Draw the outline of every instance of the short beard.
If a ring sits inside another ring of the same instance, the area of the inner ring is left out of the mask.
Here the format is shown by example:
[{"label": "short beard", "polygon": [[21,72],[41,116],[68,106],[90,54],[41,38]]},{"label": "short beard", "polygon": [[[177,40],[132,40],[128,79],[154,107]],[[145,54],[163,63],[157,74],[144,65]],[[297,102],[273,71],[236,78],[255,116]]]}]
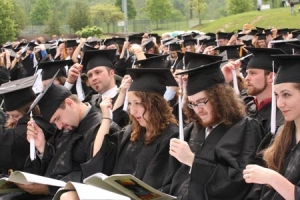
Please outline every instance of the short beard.
[{"label": "short beard", "polygon": [[199,120],[200,125],[204,127],[210,127],[216,125],[221,122],[221,120],[217,115],[215,111],[214,112],[212,116],[212,119],[211,120],[207,122],[203,122],[199,116],[200,119]]},{"label": "short beard", "polygon": [[265,77],[265,82],[263,88],[254,88],[254,87],[249,91],[247,88],[247,94],[252,96],[256,96],[263,92],[267,87],[267,80]]}]

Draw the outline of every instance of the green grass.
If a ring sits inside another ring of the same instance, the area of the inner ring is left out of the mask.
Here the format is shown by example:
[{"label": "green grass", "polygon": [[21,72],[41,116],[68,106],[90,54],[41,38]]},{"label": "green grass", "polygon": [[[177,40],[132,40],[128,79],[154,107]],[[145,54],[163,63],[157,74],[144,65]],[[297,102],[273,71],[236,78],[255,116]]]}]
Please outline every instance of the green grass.
[{"label": "green grass", "polygon": [[229,31],[237,30],[242,28],[244,24],[248,23],[254,26],[262,27],[267,28],[273,27],[280,28],[300,28],[300,14],[298,11],[299,4],[295,6],[296,15],[290,15],[290,8],[288,7],[268,10],[264,10],[259,12],[255,11],[234,15],[226,17],[207,23],[203,23],[203,25],[197,26],[192,29],[195,30],[199,30],[205,32]]}]

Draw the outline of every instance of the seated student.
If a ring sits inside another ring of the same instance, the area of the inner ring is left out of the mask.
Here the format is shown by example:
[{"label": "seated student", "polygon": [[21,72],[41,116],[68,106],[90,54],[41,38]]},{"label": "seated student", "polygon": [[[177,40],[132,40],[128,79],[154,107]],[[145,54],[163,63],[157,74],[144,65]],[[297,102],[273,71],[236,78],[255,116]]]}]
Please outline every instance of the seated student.
[{"label": "seated student", "polygon": [[[53,84],[44,94],[38,102],[43,118],[56,125],[57,129],[49,140],[45,140],[44,133],[36,123],[29,121],[27,127],[27,139],[29,140],[33,137],[35,141],[35,145],[37,150],[37,158],[32,161],[28,160],[25,167],[25,171],[44,176],[65,181],[69,181],[82,182],[82,175],[81,164],[87,161],[89,151],[95,138],[97,131],[102,119],[102,116],[99,110],[87,103],[82,103],[76,95],[72,95],[68,89],[60,85]],[[19,187],[28,193],[21,194],[18,198],[22,199],[31,199],[46,198],[51,199],[59,188],[41,184],[34,184],[26,185],[18,184]],[[108,174],[112,172],[109,166],[102,170],[99,164],[98,166],[99,170]],[[110,151],[104,152],[104,156],[110,158]],[[104,163],[102,162],[103,166],[108,165],[113,161],[108,160]],[[112,130],[115,132],[118,128]]]},{"label": "seated student", "polygon": [[[3,175],[8,175],[10,170],[19,170],[23,171],[26,159],[29,155],[29,144],[26,138],[27,124],[30,118],[27,113],[31,105],[35,98],[35,95],[32,89],[32,85],[33,85],[37,77],[29,77],[8,83],[0,87],[0,94],[3,94],[4,100],[4,106],[6,113],[8,117],[5,125],[0,127],[0,173]],[[51,125],[40,118],[37,117],[40,115],[39,107],[35,107],[32,111],[33,116],[38,116],[33,118],[39,126],[41,126],[45,132],[47,127],[49,131],[53,130]]]},{"label": "seated student", "polygon": [[[92,158],[82,166],[86,176],[99,172],[99,165],[102,161],[101,156],[103,149],[113,143],[117,144],[118,148],[117,157],[114,167],[113,174],[131,174],[153,187],[157,189],[162,189],[162,187],[171,181],[166,179],[166,174],[171,157],[169,155],[169,142],[171,138],[178,137],[178,128],[176,120],[172,113],[171,108],[164,99],[163,96],[167,86],[177,85],[169,69],[147,69],[129,69],[127,70],[133,80],[128,93],[128,107],[130,118],[132,123],[119,132],[113,135],[107,135],[111,120],[109,113],[109,108],[112,108],[111,99],[105,98],[100,105],[103,113],[102,123],[98,131],[94,144]],[[68,192],[63,195],[61,199],[72,199],[75,192]]]},{"label": "seated student", "polygon": [[300,163],[299,159],[300,153],[300,147],[299,143],[300,137],[299,127],[300,127],[299,121],[300,117],[299,106],[298,102],[300,101],[300,75],[299,71],[300,57],[299,55],[279,55],[274,56],[275,60],[280,63],[279,69],[275,81],[274,89],[277,102],[277,106],[281,111],[285,120],[282,130],[278,133],[273,142],[263,153],[263,158],[267,168],[256,165],[247,165],[244,171],[244,178],[247,183],[255,183],[255,186],[246,199],[277,200],[290,199],[300,199]]},{"label": "seated student", "polygon": [[261,141],[260,124],[245,117],[245,108],[243,103],[234,92],[230,85],[225,84],[225,80],[220,68],[220,61],[212,63],[177,74],[188,74],[187,85],[187,93],[188,99],[184,105],[190,109],[185,113],[194,121],[185,128],[185,141],[175,139],[171,139],[170,146],[170,154],[180,161],[182,165],[173,177],[170,194],[177,196],[180,199],[186,199],[190,200],[199,199],[211,200],[231,199],[243,199],[251,187],[244,182],[242,171],[247,164],[254,162],[257,147]]}]

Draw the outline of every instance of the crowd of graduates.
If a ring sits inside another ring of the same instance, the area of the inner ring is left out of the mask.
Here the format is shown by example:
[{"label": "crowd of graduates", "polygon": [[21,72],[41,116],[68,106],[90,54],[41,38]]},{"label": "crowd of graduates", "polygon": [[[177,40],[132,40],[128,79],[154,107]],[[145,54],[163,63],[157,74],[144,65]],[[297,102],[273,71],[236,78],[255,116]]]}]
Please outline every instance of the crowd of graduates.
[{"label": "crowd of graduates", "polygon": [[[18,170],[56,179],[82,183],[83,179],[99,172],[109,175],[116,174],[131,174],[156,189],[181,199],[232,200],[267,200],[300,199],[300,164],[299,160],[300,148],[300,108],[298,103],[300,99],[300,29],[285,28],[281,29],[256,27],[246,23],[238,32],[223,32],[200,34],[192,31],[173,37],[167,33],[160,36],[154,33],[139,33],[130,35],[126,38],[115,37],[102,40],[98,38],[62,39],[46,41],[41,37],[29,42],[24,40],[7,42],[1,45],[0,64],[0,93],[2,110],[0,114],[0,172],[3,177],[9,176],[12,171]],[[59,188],[42,184],[15,184],[23,191],[1,195],[0,199],[52,199]],[[75,191],[65,191],[59,199],[81,199]],[[32,140],[34,141],[34,156],[30,156],[33,150],[29,148]]]}]

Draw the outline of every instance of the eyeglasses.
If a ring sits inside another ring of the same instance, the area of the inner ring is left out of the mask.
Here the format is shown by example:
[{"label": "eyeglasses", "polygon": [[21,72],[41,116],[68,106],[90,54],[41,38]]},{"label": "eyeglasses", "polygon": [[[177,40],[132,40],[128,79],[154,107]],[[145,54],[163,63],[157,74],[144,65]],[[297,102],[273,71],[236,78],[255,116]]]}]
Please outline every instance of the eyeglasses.
[{"label": "eyeglasses", "polygon": [[191,103],[191,102],[187,104],[190,109],[194,109],[195,107],[199,108],[198,107],[204,106],[208,103],[209,99],[205,100],[207,101],[203,101],[196,103]]}]

